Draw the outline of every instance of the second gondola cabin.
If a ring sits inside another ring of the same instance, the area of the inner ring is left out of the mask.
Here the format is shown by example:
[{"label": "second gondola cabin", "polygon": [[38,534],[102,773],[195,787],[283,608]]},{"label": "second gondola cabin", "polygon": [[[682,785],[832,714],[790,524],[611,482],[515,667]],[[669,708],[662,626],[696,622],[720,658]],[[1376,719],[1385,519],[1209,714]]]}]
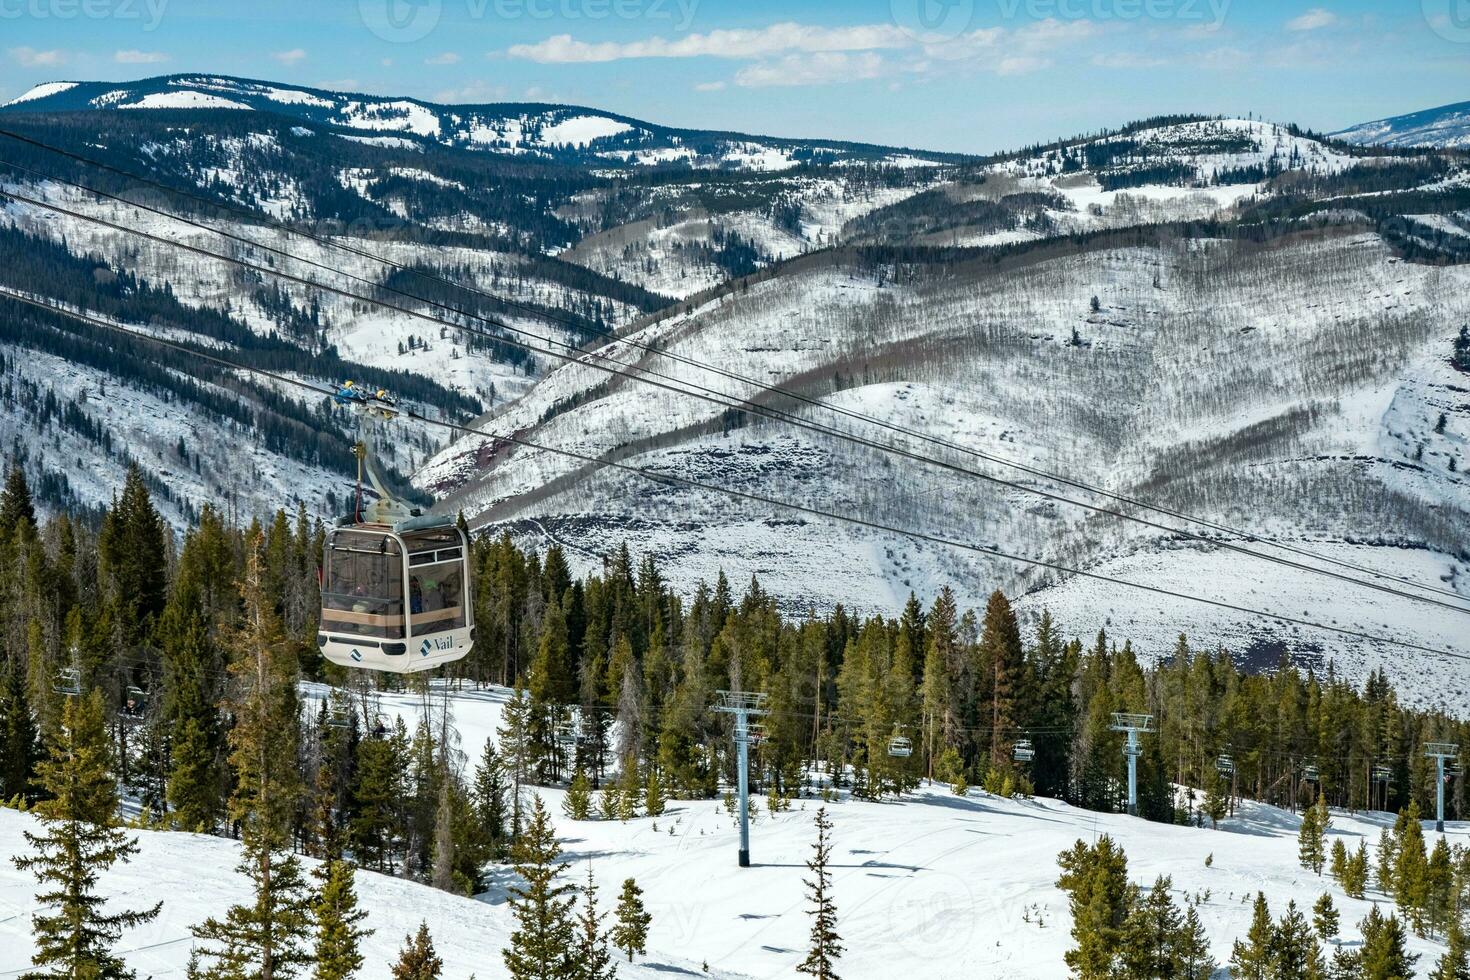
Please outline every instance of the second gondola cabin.
[{"label": "second gondola cabin", "polygon": [[473,602],[469,543],[453,519],[437,516],[414,517],[392,525],[347,523],[328,530],[324,556],[319,647],[325,659],[346,667],[404,673],[431,669],[467,656],[474,637]]}]

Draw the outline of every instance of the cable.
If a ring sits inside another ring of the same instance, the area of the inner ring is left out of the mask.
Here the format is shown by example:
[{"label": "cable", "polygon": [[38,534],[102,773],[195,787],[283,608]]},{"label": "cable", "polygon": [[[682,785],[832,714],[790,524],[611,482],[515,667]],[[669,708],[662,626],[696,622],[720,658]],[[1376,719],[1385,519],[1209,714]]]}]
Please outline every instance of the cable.
[{"label": "cable", "polygon": [[[970,447],[801,394],[779,386],[771,386],[752,378],[629,338],[614,338],[615,342],[753,386],[759,391],[781,395],[803,403],[981,459],[1012,468],[1059,484],[1081,489],[1124,504],[1170,517],[1331,565],[1355,571],[1388,581],[1396,581],[1414,588],[1451,597],[1461,601],[1470,601],[1456,591],[1414,581],[1408,577],[1391,574],[1360,564],[1317,554],[1306,549],[1261,537],[1252,533],[1147,502]],[[537,316],[575,326],[570,318],[514,300],[496,296],[474,286],[457,283],[441,275],[401,264],[372,252],[292,226],[280,221],[225,202],[220,202],[84,156],[5,129],[0,129],[0,134],[58,155],[212,207],[291,234],[377,262],[385,266],[474,294]],[[108,194],[65,179],[48,178],[191,224],[227,237],[234,237],[225,232],[155,209]],[[375,288],[381,288],[464,315],[462,311],[385,286],[374,284]],[[471,315],[507,330],[520,330],[484,316]],[[1009,484],[1028,493],[1039,491],[1016,484]],[[11,166],[42,177],[46,176],[11,163]],[[1223,542],[1195,536],[1199,539],[1225,546]],[[245,239],[252,246],[278,251]],[[1182,529],[1170,529],[1172,533],[1189,534]],[[576,345],[564,344],[570,350],[580,350]],[[309,259],[296,259],[311,264]],[[635,366],[634,370],[648,370]]]},{"label": "cable", "polygon": [[[1096,581],[1117,585],[1152,594],[1373,642],[1468,662],[1470,656],[1389,637],[1269,612],[1219,600],[1205,598],[1072,567],[1046,560],[1018,555],[925,532],[900,528],[850,514],[844,514],[723,486],[690,479],[563,448],[544,446],[514,435],[490,437],[468,426],[426,416],[406,408],[401,414],[413,420],[484,439],[499,439],[530,449],[574,459],[597,467],[617,470],[657,483],[710,493],[874,530]],[[302,380],[262,369],[237,364],[186,345],[140,333],[18,293],[8,288],[0,288],[0,296],[58,315],[195,357],[228,369],[256,374],[327,398],[335,394]]]},{"label": "cable", "polygon": [[[886,429],[942,447],[1005,466],[1056,483],[1100,495],[1105,498],[1175,519],[1241,538],[1248,542],[1259,542],[1264,545],[1334,566],[1366,574],[1391,582],[1399,582],[1417,589],[1466,601],[1466,597],[1454,591],[1414,580],[1409,577],[1380,571],[1371,567],[1338,558],[1332,558],[1281,542],[1263,538],[1250,532],[1196,517],[1190,514],[1153,504],[1077,480],[1049,472],[1009,458],[987,453],[916,429],[912,429],[848,408],[843,408],[776,385],[770,385],[713,364],[709,364],[659,348],[656,344],[649,344],[630,338],[614,338],[614,342],[671,360],[742,383],[753,386],[759,391],[775,394],[815,407]],[[195,192],[184,190],[127,170],[82,155],[6,129],[0,129],[0,135],[50,152],[85,165],[95,167],[150,187],[196,201],[207,206],[243,217],[254,223],[258,223],[317,242],[324,247],[335,248],[411,275],[477,295],[502,304],[548,320],[560,320],[564,325],[580,326],[570,318],[551,310],[546,310],[519,301],[497,296],[472,285],[459,284],[444,276],[411,266],[407,266],[363,248],[358,248],[339,239],[329,238],[288,224],[272,217],[230,204],[226,201],[216,201]],[[91,189],[62,178],[49,178],[87,190]],[[476,317],[506,329],[517,329],[484,317]],[[98,191],[92,192],[121,201],[124,199]],[[566,344],[568,350],[582,350],[574,345]],[[219,234],[225,233],[207,226],[199,225]],[[377,287],[389,289],[402,295],[411,295],[386,287]],[[420,303],[431,303],[431,301],[419,299]],[[135,207],[147,207],[142,204],[134,204]],[[155,212],[165,216],[167,212]],[[186,220],[176,216],[172,216],[179,220]],[[33,169],[25,172],[35,173]]]},{"label": "cable", "polygon": [[[0,191],[0,195],[32,206],[136,236],[164,245],[358,301],[372,304],[441,326],[476,333],[536,354],[545,353],[563,360],[713,404],[723,409],[774,420],[896,456],[940,468],[1061,503],[1066,504],[1287,567],[1332,578],[1351,584],[1470,616],[1470,609],[1325,569],[1318,568],[1122,512],[1008,480],[896,446],[878,442],[775,409],[754,406],[725,393],[697,387],[682,387],[688,383],[637,367],[632,368],[666,381],[654,380],[549,349],[544,351],[531,345],[446,322],[428,314],[270,267],[258,266],[238,258],[169,239],[96,216],[92,216],[11,191]],[[369,280],[221,230],[98,191],[93,193],[160,215],[240,243],[396,293],[464,315],[461,311],[388,287],[378,287]],[[17,169],[45,178],[33,170],[8,164]],[[535,338],[549,345],[557,342],[539,337]],[[84,185],[62,181],[88,191]],[[614,364],[627,368],[632,366],[613,360]],[[1459,601],[1470,601],[1451,592]],[[472,317],[503,325],[483,317]]]}]

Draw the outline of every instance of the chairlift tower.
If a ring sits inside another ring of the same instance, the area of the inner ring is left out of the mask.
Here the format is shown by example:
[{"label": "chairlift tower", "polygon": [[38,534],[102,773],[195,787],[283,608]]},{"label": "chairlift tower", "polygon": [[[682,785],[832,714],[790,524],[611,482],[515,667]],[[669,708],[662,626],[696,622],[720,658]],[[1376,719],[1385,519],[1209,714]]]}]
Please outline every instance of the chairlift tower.
[{"label": "chairlift tower", "polygon": [[764,716],[767,712],[765,705],[767,697],[764,693],[736,691],[717,691],[717,701],[712,707],[714,712],[733,715],[735,719],[734,741],[737,748],[737,775],[740,839],[738,862],[740,867],[750,867],[748,793],[748,760],[749,746],[756,736],[750,718]]},{"label": "chairlift tower", "polygon": [[1427,743],[1425,747],[1425,757],[1436,759],[1437,773],[1437,803],[1436,832],[1443,833],[1444,829],[1444,801],[1446,770],[1446,759],[1459,759],[1459,745],[1451,743]]},{"label": "chairlift tower", "polygon": [[1136,776],[1137,760],[1141,752],[1138,737],[1140,733],[1154,732],[1154,720],[1152,714],[1113,713],[1112,718],[1111,730],[1126,732],[1129,739],[1122,752],[1128,760],[1128,814],[1137,817],[1137,785]]}]

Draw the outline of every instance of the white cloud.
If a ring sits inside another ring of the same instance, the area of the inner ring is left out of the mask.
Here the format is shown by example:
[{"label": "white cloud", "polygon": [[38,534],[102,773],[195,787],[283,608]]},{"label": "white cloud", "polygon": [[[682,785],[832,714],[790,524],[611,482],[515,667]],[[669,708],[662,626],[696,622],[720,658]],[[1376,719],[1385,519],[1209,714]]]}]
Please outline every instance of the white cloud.
[{"label": "white cloud", "polygon": [[509,96],[509,91],[504,85],[493,85],[482,80],[475,80],[461,87],[442,90],[436,93],[433,99],[437,102],[447,104],[482,103],[503,101]]},{"label": "white cloud", "polygon": [[301,48],[296,48],[288,50],[274,53],[271,57],[278,62],[284,65],[290,66],[298,64],[307,59],[307,52]]},{"label": "white cloud", "polygon": [[1092,57],[1091,64],[1097,67],[1121,70],[1133,70],[1163,67],[1170,64],[1169,60],[1165,58],[1147,56],[1129,52],[1114,52],[1103,54],[1097,54]]},{"label": "white cloud", "polygon": [[1003,58],[992,67],[996,74],[1006,76],[1026,74],[1044,69],[1052,64],[1051,60],[1031,55],[1016,55]]},{"label": "white cloud", "polygon": [[1303,14],[1287,22],[1286,29],[1295,32],[1312,31],[1332,26],[1338,22],[1337,16],[1326,8],[1318,7],[1309,10]]},{"label": "white cloud", "polygon": [[13,59],[25,67],[32,68],[56,67],[64,64],[67,60],[67,54],[59,49],[45,50],[39,50],[26,46],[9,49],[9,53]]},{"label": "white cloud", "polygon": [[791,52],[845,52],[903,48],[911,45],[914,40],[894,25],[884,24],[829,28],[785,22],[758,29],[715,30],[705,34],[694,33],[672,40],[660,36],[629,42],[587,42],[575,39],[569,34],[556,35],[536,44],[513,45],[506,53],[510,56],[545,63],[580,63],[603,62],[637,58],[683,58],[706,57],[753,60]]},{"label": "white cloud", "polygon": [[773,61],[764,61],[744,67],[735,74],[735,84],[746,88],[817,85],[867,80],[879,77],[888,68],[882,57],[874,52],[849,53],[843,52],[819,52],[811,54],[789,55]]},{"label": "white cloud", "polygon": [[425,65],[441,66],[445,66],[458,64],[461,60],[461,56],[453,52],[445,52],[425,59]]},{"label": "white cloud", "polygon": [[152,64],[161,63],[171,60],[166,53],[144,51],[133,49],[117,50],[114,55],[114,62],[121,64]]},{"label": "white cloud", "polygon": [[726,86],[726,81],[714,81],[695,84],[695,91],[702,92],[713,92],[723,90]]}]

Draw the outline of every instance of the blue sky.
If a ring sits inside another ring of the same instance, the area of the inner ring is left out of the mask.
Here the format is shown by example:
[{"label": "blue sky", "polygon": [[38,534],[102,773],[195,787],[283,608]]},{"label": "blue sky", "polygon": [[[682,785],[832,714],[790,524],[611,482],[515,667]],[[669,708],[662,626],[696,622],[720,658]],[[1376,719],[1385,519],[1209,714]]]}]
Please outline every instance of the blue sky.
[{"label": "blue sky", "polygon": [[1470,99],[1470,0],[1281,0],[848,0],[842,3],[759,0],[169,0],[0,0],[0,102],[17,96],[36,83],[54,79],[121,80],[166,73],[203,71],[445,101],[563,101],[590,105],[670,125],[861,140],[966,152],[1004,149],[1167,112],[1251,114],[1327,130],[1387,115]]}]

